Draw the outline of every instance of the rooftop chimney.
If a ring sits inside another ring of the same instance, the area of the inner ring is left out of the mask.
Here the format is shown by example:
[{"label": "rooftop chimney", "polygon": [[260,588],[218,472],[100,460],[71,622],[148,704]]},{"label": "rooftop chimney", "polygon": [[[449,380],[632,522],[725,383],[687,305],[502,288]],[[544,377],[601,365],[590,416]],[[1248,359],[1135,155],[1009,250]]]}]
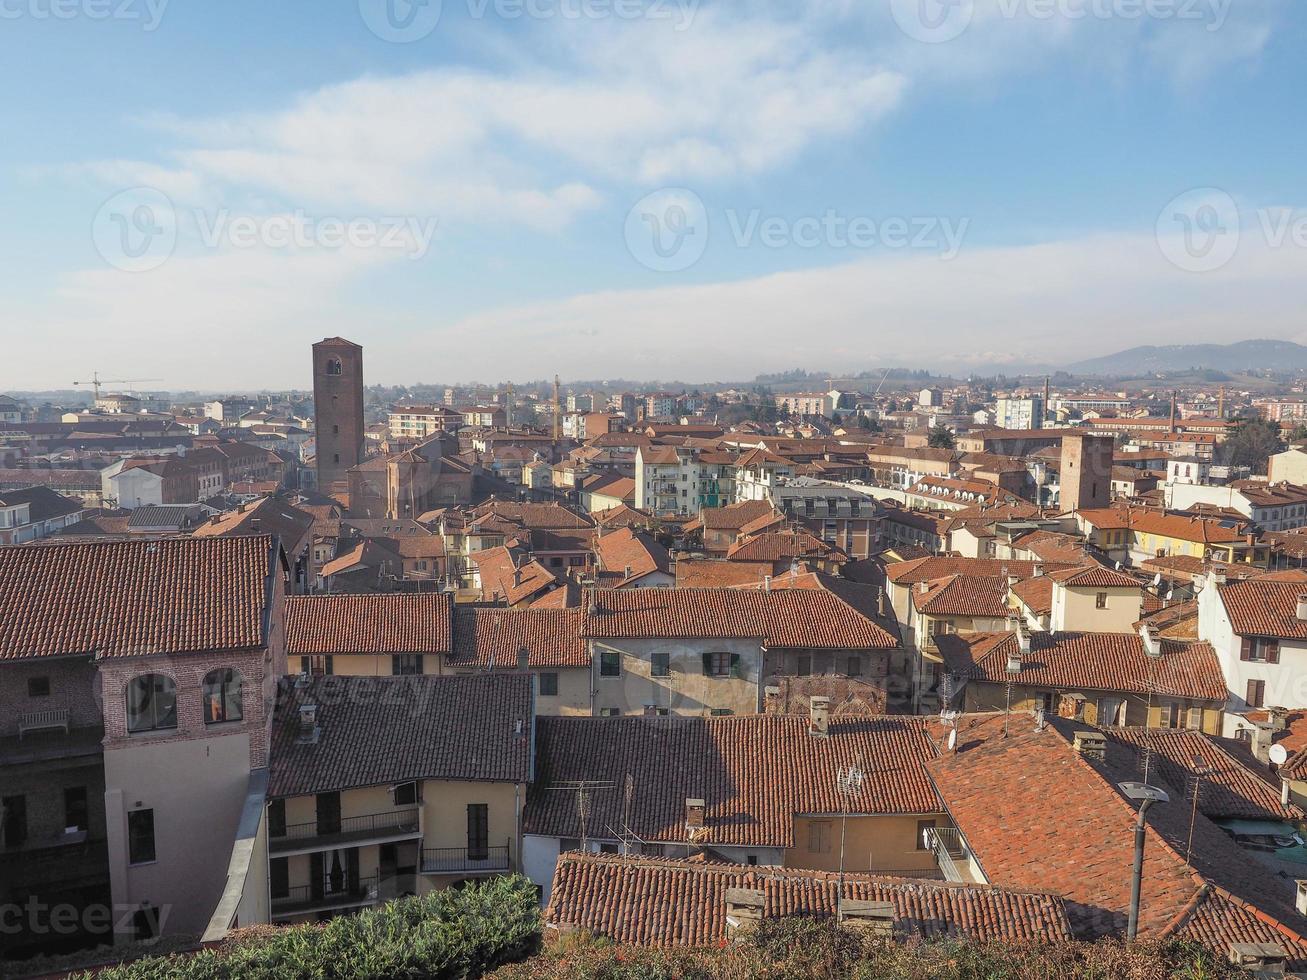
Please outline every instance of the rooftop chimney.
[{"label": "rooftop chimney", "polygon": [[894,907],[892,903],[854,899],[841,896],[838,901],[838,919],[844,925],[858,928],[869,934],[887,937],[891,935],[894,917]]},{"label": "rooftop chimney", "polygon": [[302,743],[309,743],[316,742],[319,734],[317,723],[317,706],[313,703],[306,703],[299,706],[299,724],[298,741]]},{"label": "rooftop chimney", "polygon": [[687,798],[685,802],[686,824],[687,831],[701,829],[705,826],[705,815],[706,805],[705,800],[698,798]]},{"label": "rooftop chimney", "polygon": [[1263,976],[1284,976],[1288,956],[1283,947],[1274,943],[1232,943],[1229,948],[1229,963],[1242,968],[1253,974]]},{"label": "rooftop chimney", "polygon": [[825,696],[811,696],[810,701],[810,734],[816,737],[825,738],[829,733],[829,716],[830,698]]},{"label": "rooftop chimney", "polygon": [[1043,563],[1036,563],[1033,567],[1033,576],[1038,577],[1044,575],[1045,569]]},{"label": "rooftop chimney", "polygon": [[764,591],[771,591],[772,576],[769,574],[763,576],[763,585]]},{"label": "rooftop chimney", "polygon": [[1301,879],[1295,881],[1296,887],[1296,908],[1299,914],[1307,917],[1307,880]]},{"label": "rooftop chimney", "polygon": [[1296,615],[1298,620],[1303,621],[1307,621],[1307,594],[1299,594],[1297,598],[1296,607]]},{"label": "rooftop chimney", "polygon": [[1106,736],[1101,732],[1088,730],[1075,732],[1073,745],[1076,753],[1087,759],[1098,761],[1105,761],[1106,753]]},{"label": "rooftop chimney", "polygon": [[523,672],[527,671],[529,667],[529,650],[525,647],[521,647],[517,653],[517,669]]},{"label": "rooftop chimney", "polygon": [[924,580],[919,583],[918,589],[919,593],[924,594],[929,591],[929,582]]},{"label": "rooftop chimney", "polygon": [[877,612],[878,616],[882,617],[886,616],[886,597],[884,587],[878,587],[877,594]]},{"label": "rooftop chimney", "polygon": [[759,922],[765,915],[765,903],[764,892],[760,889],[727,888],[724,893],[725,912],[728,929],[735,930],[744,925]]},{"label": "rooftop chimney", "polygon": [[1144,651],[1149,658],[1155,660],[1161,657],[1161,645],[1157,638],[1153,632],[1150,624],[1146,623],[1140,625],[1139,632]]}]

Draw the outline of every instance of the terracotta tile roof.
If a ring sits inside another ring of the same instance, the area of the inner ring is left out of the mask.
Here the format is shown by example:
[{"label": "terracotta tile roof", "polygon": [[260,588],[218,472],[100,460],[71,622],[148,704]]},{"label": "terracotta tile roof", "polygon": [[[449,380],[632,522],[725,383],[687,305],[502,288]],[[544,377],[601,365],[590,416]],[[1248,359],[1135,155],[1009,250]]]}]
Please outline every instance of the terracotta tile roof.
[{"label": "terracotta tile roof", "polygon": [[80,654],[108,657],[258,648],[265,644],[273,575],[280,572],[271,536],[230,537],[147,541],[71,542],[43,547],[0,547],[0,660]]},{"label": "terracotta tile roof", "polygon": [[1148,623],[1159,637],[1175,639],[1198,639],[1198,606],[1197,599],[1171,603],[1153,611],[1145,610],[1145,614],[1136,627],[1141,623]]},{"label": "terracotta tile roof", "polygon": [[774,511],[769,513],[762,514],[742,526],[738,532],[741,537],[750,537],[771,528],[775,528],[785,523],[785,516],[779,512]]},{"label": "terracotta tile roof", "polygon": [[292,655],[352,654],[386,655],[399,654],[442,654],[451,651],[451,596],[441,593],[389,593],[288,596],[285,600],[285,623],[287,654]]},{"label": "terracotta tile roof", "polygon": [[544,503],[497,500],[493,499],[473,508],[475,515],[481,517],[490,514],[516,522],[528,528],[544,530],[594,527],[593,519],[576,512],[559,503],[553,502]]},{"label": "terracotta tile roof", "polygon": [[508,547],[502,546],[473,553],[470,558],[478,567],[481,580],[482,597],[488,601],[502,600],[510,604],[516,604],[555,587],[559,584],[559,579],[539,562],[533,559],[519,561],[518,557]]},{"label": "terracotta tile roof", "polygon": [[[528,674],[484,673],[469,675],[381,677],[326,676],[287,686],[288,698],[275,717],[272,736],[268,796],[279,798],[424,779],[468,780],[523,783],[529,781],[531,769],[532,680]],[[299,705],[317,704],[317,741],[301,742]]]},{"label": "terracotta tile roof", "polygon": [[[1124,931],[1129,900],[1136,809],[1117,789],[1119,782],[1140,778],[1134,749],[1111,739],[1104,762],[1077,755],[1071,744],[1074,733],[1089,727],[1054,718],[1042,731],[1031,730],[1028,716],[1019,731],[1004,739],[1002,715],[961,721],[957,752],[939,757],[926,767],[988,881],[1004,886],[1045,888],[1064,895],[1071,924],[1079,937],[1090,938]],[[1274,877],[1200,813],[1191,822],[1183,788],[1165,787],[1172,800],[1149,810],[1139,934],[1142,939],[1186,934],[1200,938],[1223,957],[1231,941],[1255,941],[1259,935],[1276,934],[1297,960],[1307,953],[1302,937],[1307,922],[1292,909],[1292,885]]]},{"label": "terracotta tile roof", "polygon": [[647,533],[627,527],[607,532],[595,538],[594,549],[603,570],[615,573],[620,576],[620,585],[629,584],[656,572],[670,573],[670,558],[667,550]]},{"label": "terracotta tile roof", "polygon": [[1070,566],[1054,563],[1001,559],[977,559],[952,556],[931,556],[892,564],[886,567],[886,577],[888,581],[897,584],[911,584],[941,578],[948,575],[963,574],[974,577],[980,576],[1006,579],[1010,574],[1025,579],[1034,575],[1036,566],[1041,564],[1046,572]]},{"label": "terracotta tile roof", "polygon": [[574,608],[579,606],[581,595],[581,586],[573,579],[567,578],[559,587],[552,589],[530,603],[528,608],[537,609],[555,609]]},{"label": "terracotta tile roof", "polygon": [[761,640],[771,649],[891,649],[898,646],[896,638],[836,596],[824,590],[791,589],[767,591],[738,589],[667,588],[659,589],[598,589],[590,591],[583,633],[590,638],[736,638]]},{"label": "terracotta tile roof", "polygon": [[1246,539],[1234,528],[1224,527],[1220,521],[1165,513],[1148,509],[1106,508],[1078,511],[1078,516],[1094,526],[1103,529],[1129,529],[1136,532],[1207,544],[1238,544]]},{"label": "terracotta tile roof", "polygon": [[1307,639],[1307,622],[1298,618],[1296,610],[1298,597],[1307,593],[1307,587],[1301,582],[1280,582],[1259,578],[1226,583],[1218,588],[1233,630],[1238,635],[1268,636],[1290,639]]},{"label": "terracotta tile roof", "polygon": [[1096,564],[1079,568],[1057,570],[1047,573],[1050,578],[1067,586],[1091,588],[1126,588],[1138,590],[1142,588],[1138,580],[1117,571]]},{"label": "terracotta tile roof", "polygon": [[650,514],[623,503],[606,510],[592,513],[592,516],[600,527],[639,526],[648,525],[652,519]]},{"label": "terracotta tile roof", "polygon": [[1077,565],[1086,564],[1090,559],[1080,539],[1062,533],[1047,531],[1035,531],[1014,541],[1013,547],[1033,554],[1040,560],[1049,563],[1067,563]]},{"label": "terracotta tile roof", "polygon": [[823,541],[803,528],[790,531],[761,533],[731,546],[727,553],[729,560],[758,561],[783,561],[799,558],[838,559],[845,556],[840,549]]},{"label": "terracotta tile roof", "polygon": [[625,778],[633,779],[629,829],[645,841],[688,842],[684,800],[695,797],[706,801],[705,830],[695,835],[696,845],[792,847],[794,813],[840,813],[845,802],[835,786],[834,772],[851,760],[862,759],[868,774],[860,794],[850,802],[850,812],[862,814],[930,814],[942,808],[925,775],[924,763],[936,754],[925,719],[899,716],[831,721],[829,738],[813,738],[806,718],[774,714],[717,718],[588,718],[542,717],[537,720],[537,778],[527,799],[525,833],[557,837],[580,838],[575,793],[555,787],[578,780],[610,782],[613,789],[595,789],[590,795],[589,837],[614,837],[623,823]]},{"label": "terracotta tile roof", "polygon": [[[1031,634],[1031,651],[1023,657],[1022,670],[1016,681],[1019,686],[1148,694],[1151,663],[1139,635],[1111,633],[1037,632]],[[1224,702],[1228,693],[1217,655],[1209,644],[1160,640],[1163,653],[1156,665],[1154,690],[1159,696]],[[957,676],[986,683],[1007,684],[1007,656],[1018,651],[1018,639],[1012,631],[939,636],[935,639],[948,670]]]},{"label": "terracotta tile roof", "polygon": [[193,536],[198,537],[261,533],[277,535],[290,556],[298,554],[314,524],[313,515],[275,497],[265,497],[257,501],[221,515],[216,515],[193,531]]},{"label": "terracotta tile roof", "polygon": [[966,616],[1003,619],[1010,611],[1006,603],[1008,583],[1005,579],[955,574],[928,582],[922,582],[912,590],[913,605],[920,613],[936,616]]},{"label": "terracotta tile roof", "polygon": [[675,563],[676,584],[677,588],[710,588],[760,584],[766,576],[773,573],[774,562],[752,562],[705,559],[682,559]]},{"label": "terracotta tile roof", "polygon": [[447,662],[452,666],[474,666],[482,668],[516,668],[521,649],[528,650],[528,665],[533,668],[564,667],[589,667],[590,659],[587,643],[581,636],[583,613],[581,609],[553,608],[501,609],[478,607],[459,607],[454,610],[454,648]]},{"label": "terracotta tile roof", "polygon": [[1191,791],[1196,761],[1208,771],[1201,778],[1201,789],[1198,800],[1200,811],[1209,818],[1236,818],[1260,820],[1301,820],[1304,812],[1294,804],[1282,804],[1279,785],[1263,767],[1255,771],[1248,763],[1257,764],[1249,754],[1239,759],[1227,752],[1217,741],[1197,731],[1132,728],[1105,728],[1108,737],[1132,748],[1138,757],[1147,746],[1156,775],[1167,785]]},{"label": "terracotta tile roof", "polygon": [[1036,616],[1051,614],[1052,604],[1053,581],[1048,574],[1023,580],[1011,586],[1010,592],[1015,596]]},{"label": "terracotta tile roof", "polygon": [[[834,915],[842,881],[836,873],[668,859],[636,858],[568,852],[558,862],[545,922],[554,926],[579,926],[621,943],[664,947],[717,945],[728,939],[724,897],[727,889],[756,889],[763,892],[765,918],[801,914]],[[927,938],[964,937],[973,941],[1056,942],[1072,938],[1062,899],[1054,895],[967,885],[844,874],[842,891],[845,898],[893,903],[895,936]]]},{"label": "terracotta tile roof", "polygon": [[750,522],[773,511],[772,505],[767,501],[745,501],[718,508],[705,508],[700,511],[699,517],[704,528],[718,530],[738,530]]},{"label": "terracotta tile roof", "polygon": [[[795,589],[818,589],[830,592],[864,616],[876,623],[893,636],[899,636],[899,627],[882,587],[855,581],[818,571],[806,571],[796,574],[789,572],[773,577],[771,585],[772,590]],[[754,583],[751,587],[762,588],[761,583]]]}]

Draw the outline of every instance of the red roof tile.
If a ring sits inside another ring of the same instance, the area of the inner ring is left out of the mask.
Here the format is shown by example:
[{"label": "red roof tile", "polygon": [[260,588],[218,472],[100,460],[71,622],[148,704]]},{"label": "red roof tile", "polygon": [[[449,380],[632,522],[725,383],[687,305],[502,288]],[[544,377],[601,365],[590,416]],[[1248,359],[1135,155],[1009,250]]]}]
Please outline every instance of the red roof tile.
[{"label": "red roof tile", "polygon": [[376,655],[448,653],[451,649],[451,596],[441,593],[389,593],[288,596],[285,601],[285,622],[287,653],[293,655],[355,654]]},{"label": "red roof tile", "polygon": [[582,610],[562,608],[497,609],[480,607],[473,608],[463,607],[454,610],[454,648],[448,662],[453,666],[475,666],[483,668],[513,668],[517,666],[519,651],[528,650],[528,665],[533,668],[558,667],[587,667],[591,663],[587,643],[581,636]]},{"label": "red roof tile", "polygon": [[1291,639],[1307,639],[1307,622],[1297,617],[1297,603],[1299,595],[1307,595],[1307,586],[1300,582],[1283,582],[1259,578],[1230,582],[1218,588],[1235,634],[1276,637]]}]

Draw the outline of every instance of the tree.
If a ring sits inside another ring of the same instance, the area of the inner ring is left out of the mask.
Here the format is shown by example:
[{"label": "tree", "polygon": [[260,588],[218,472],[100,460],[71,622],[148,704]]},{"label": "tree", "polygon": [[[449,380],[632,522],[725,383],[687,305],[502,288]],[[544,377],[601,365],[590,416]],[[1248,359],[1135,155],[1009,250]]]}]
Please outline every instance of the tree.
[{"label": "tree", "polygon": [[937,426],[931,430],[928,439],[928,446],[932,448],[953,450],[956,446],[954,435],[948,428],[941,426]]},{"label": "tree", "polygon": [[1277,423],[1256,417],[1244,417],[1235,420],[1236,424],[1218,451],[1218,461],[1230,466],[1249,466],[1254,473],[1262,474],[1266,473],[1270,456],[1283,450],[1284,446]]}]

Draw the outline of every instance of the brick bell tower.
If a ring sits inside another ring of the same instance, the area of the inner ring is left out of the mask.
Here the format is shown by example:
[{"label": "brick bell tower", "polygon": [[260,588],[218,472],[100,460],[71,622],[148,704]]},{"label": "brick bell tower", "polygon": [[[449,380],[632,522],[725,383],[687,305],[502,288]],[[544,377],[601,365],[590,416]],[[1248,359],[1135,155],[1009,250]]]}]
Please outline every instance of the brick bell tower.
[{"label": "brick bell tower", "polygon": [[363,382],[362,347],[340,337],[325,339],[313,345],[313,381],[317,478],[319,491],[325,493],[330,491],[333,483],[346,481],[346,472],[364,459]]}]

